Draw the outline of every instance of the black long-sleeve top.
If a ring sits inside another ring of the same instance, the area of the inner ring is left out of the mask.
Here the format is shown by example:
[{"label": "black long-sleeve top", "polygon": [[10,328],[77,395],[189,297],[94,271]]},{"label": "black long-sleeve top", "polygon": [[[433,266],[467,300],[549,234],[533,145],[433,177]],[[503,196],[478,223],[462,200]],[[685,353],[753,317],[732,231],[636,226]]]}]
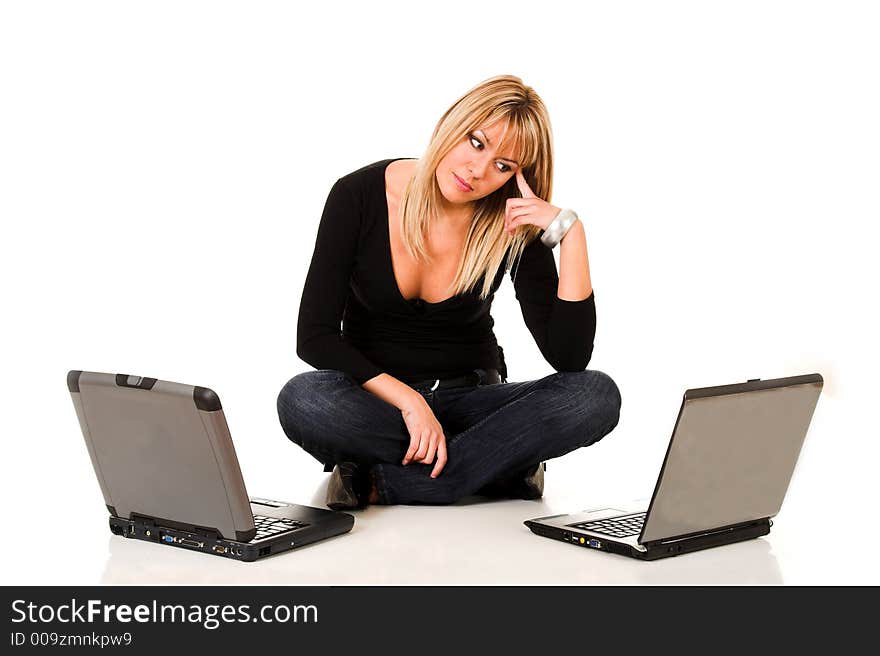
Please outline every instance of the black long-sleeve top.
[{"label": "black long-sleeve top", "polygon": [[[392,266],[384,172],[393,159],[373,163],[336,180],[326,201],[300,305],[297,332],[297,356],[317,369],[336,369],[350,374],[360,384],[384,372],[407,382],[458,376],[477,368],[499,370],[506,379],[507,373],[503,353],[496,340],[489,308],[506,272],[500,267],[486,300],[478,298],[482,280],[473,291],[433,303],[418,299],[405,299],[399,290]],[[568,301],[557,298],[558,275],[552,252],[537,239],[525,247],[523,254],[510,273],[525,322],[545,360],[557,371],[584,371],[592,354],[596,323],[594,295],[580,301]]]}]

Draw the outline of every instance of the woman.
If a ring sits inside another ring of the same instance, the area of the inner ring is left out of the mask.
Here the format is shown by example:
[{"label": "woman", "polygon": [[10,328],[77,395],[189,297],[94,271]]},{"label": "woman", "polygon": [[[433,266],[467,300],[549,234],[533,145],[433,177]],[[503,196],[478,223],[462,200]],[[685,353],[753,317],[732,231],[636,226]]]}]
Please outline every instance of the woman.
[{"label": "woman", "polygon": [[[551,128],[544,104],[535,92],[514,76],[499,76],[483,82],[459,99],[441,118],[423,158],[382,160],[338,179],[327,199],[302,297],[297,330],[297,355],[318,370],[294,376],[278,397],[279,418],[288,437],[333,471],[326,502],[333,509],[359,508],[369,503],[448,503],[475,493],[538,499],[543,491],[543,461],[596,442],[618,425],[621,397],[613,380],[602,372],[585,370],[593,350],[595,311],[584,228],[573,212],[550,205],[552,178]],[[507,271],[511,276],[524,319],[544,358],[558,372],[539,380],[508,384],[503,354],[492,331],[491,302]],[[560,244],[559,275],[551,249]]]}]

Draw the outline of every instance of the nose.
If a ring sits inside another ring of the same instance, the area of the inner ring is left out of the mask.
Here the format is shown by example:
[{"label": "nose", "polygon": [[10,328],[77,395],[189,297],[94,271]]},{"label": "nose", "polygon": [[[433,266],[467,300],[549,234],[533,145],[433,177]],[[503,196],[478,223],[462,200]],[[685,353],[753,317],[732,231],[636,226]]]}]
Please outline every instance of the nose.
[{"label": "nose", "polygon": [[473,177],[479,179],[485,176],[486,169],[489,164],[490,158],[487,156],[480,155],[472,159],[468,167]]}]

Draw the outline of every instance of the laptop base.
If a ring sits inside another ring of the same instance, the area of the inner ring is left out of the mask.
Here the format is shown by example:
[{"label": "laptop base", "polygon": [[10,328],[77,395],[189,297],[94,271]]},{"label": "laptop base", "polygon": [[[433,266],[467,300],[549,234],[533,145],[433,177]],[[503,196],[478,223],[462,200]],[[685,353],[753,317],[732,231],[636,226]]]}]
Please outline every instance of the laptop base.
[{"label": "laptop base", "polygon": [[[312,519],[304,526],[263,538],[246,541],[225,538],[215,530],[194,528],[190,530],[159,519],[137,516],[133,520],[112,515],[108,518],[111,532],[116,535],[199,552],[246,562],[254,561],[348,532],[353,528],[354,517],[350,514],[291,504],[279,504],[283,509],[283,515]],[[283,516],[280,509],[276,514]],[[272,502],[262,502],[259,506]],[[263,512],[263,508],[254,508]]]},{"label": "laptop base", "polygon": [[767,535],[770,531],[771,521],[767,519],[760,520],[753,523],[702,535],[643,545],[645,551],[607,537],[549,525],[541,522],[542,518],[523,522],[536,535],[558,540],[581,547],[608,552],[641,560],[650,561],[743,541]]}]

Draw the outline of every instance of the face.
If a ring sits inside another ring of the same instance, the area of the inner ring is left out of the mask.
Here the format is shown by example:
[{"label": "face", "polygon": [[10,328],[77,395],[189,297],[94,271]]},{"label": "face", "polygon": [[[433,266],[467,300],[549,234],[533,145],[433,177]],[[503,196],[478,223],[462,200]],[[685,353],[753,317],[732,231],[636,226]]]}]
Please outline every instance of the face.
[{"label": "face", "polygon": [[498,146],[504,133],[505,124],[502,120],[492,125],[480,127],[469,133],[446,155],[440,160],[435,173],[438,185],[445,200],[452,205],[463,205],[487,196],[503,186],[516,172],[519,166],[512,148],[512,140],[509,133],[503,148],[499,151]]}]

